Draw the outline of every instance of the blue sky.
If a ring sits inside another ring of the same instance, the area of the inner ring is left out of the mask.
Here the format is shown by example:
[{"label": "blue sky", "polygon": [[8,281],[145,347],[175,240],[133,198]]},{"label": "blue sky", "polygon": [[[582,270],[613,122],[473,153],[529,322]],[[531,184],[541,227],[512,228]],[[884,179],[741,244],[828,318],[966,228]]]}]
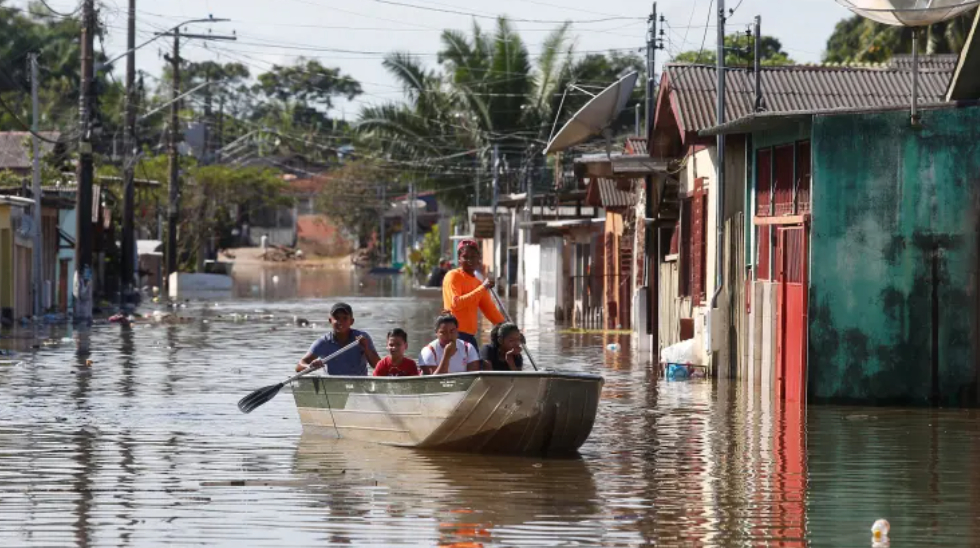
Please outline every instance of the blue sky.
[{"label": "blue sky", "polygon": [[[273,64],[290,64],[302,55],[317,59],[326,66],[337,66],[363,83],[365,94],[352,102],[339,105],[336,113],[352,120],[362,105],[400,99],[401,93],[379,63],[383,53],[396,50],[413,52],[434,65],[441,31],[446,28],[471,29],[473,16],[446,12],[457,11],[486,16],[477,20],[484,28],[493,25],[492,17],[503,13],[515,19],[546,21],[514,23],[535,56],[544,37],[557,25],[549,21],[572,20],[577,52],[642,49],[645,43],[646,18],[651,9],[651,2],[638,0],[603,2],[580,0],[393,0],[402,3],[431,8],[426,10],[390,4],[375,0],[158,0],[153,2],[137,0],[138,43],[152,36],[153,32],[191,18],[211,16],[233,20],[227,23],[191,26],[190,32],[236,33],[238,42],[186,42],[181,54],[194,60],[238,61],[247,64],[255,75]],[[818,62],[835,24],[851,13],[832,0],[727,0],[727,8],[738,8],[728,22],[729,30],[744,30],[756,14],[762,16],[763,33],[779,38],[790,55],[799,62]],[[658,51],[658,65],[683,50],[715,47],[715,6],[709,19],[709,0],[660,0],[657,8],[667,19],[666,51]],[[111,32],[104,46],[109,57],[124,52],[127,0],[102,0],[103,18]],[[163,62],[161,53],[170,47],[170,41],[160,40],[138,52],[137,67],[158,76]],[[71,12],[80,0],[47,0],[53,8]],[[12,5],[26,5],[28,0],[15,0]],[[122,62],[115,73],[121,77]]]}]

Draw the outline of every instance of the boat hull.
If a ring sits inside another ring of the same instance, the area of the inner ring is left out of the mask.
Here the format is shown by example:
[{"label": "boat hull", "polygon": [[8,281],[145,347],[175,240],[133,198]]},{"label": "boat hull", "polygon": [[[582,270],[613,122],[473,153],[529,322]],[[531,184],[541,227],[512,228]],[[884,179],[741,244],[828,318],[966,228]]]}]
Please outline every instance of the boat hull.
[{"label": "boat hull", "polygon": [[304,429],[323,435],[391,445],[488,453],[535,454],[559,454],[575,452],[588,438],[595,420],[603,380],[599,376],[546,372],[481,372],[419,377],[308,377],[299,379],[292,390]]}]

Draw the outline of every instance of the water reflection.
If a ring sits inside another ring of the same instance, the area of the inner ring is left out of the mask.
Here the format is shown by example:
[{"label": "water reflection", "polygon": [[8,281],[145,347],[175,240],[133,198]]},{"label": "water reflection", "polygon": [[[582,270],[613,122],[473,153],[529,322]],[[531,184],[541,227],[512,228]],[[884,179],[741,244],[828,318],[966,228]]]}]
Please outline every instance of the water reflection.
[{"label": "water reflection", "polygon": [[351,524],[364,521],[373,527],[378,541],[385,545],[397,543],[410,531],[404,525],[421,521],[433,524],[432,540],[443,546],[457,546],[467,542],[503,544],[535,536],[549,537],[551,542],[566,542],[588,538],[596,540],[589,518],[599,511],[597,490],[589,465],[582,459],[537,460],[524,458],[478,456],[416,451],[304,435],[299,443],[294,467],[319,507],[328,510],[327,524],[335,538],[355,538],[358,530]]},{"label": "water reflection", "polygon": [[[606,379],[596,426],[579,459],[555,461],[431,453],[303,436],[288,392],[248,416],[239,414],[234,403],[252,388],[280,380],[304,349],[325,330],[330,304],[340,296],[354,306],[357,325],[379,339],[395,325],[408,329],[412,354],[432,337],[431,319],[442,306],[437,293],[407,289],[398,278],[311,271],[277,281],[280,292],[251,295],[259,275],[240,279],[237,299],[190,303],[178,312],[189,320],[180,324],[97,325],[85,330],[44,331],[41,346],[0,364],[0,546],[79,546],[158,545],[299,546],[355,545],[388,546],[870,546],[870,525],[882,516],[891,522],[893,546],[972,546],[980,543],[980,440],[977,411],[780,407],[757,395],[759,388],[720,382],[664,382],[651,365],[633,359],[628,337],[563,333],[542,313],[523,311],[518,315],[541,365],[602,374]],[[317,328],[295,326],[293,315],[308,318]]]}]

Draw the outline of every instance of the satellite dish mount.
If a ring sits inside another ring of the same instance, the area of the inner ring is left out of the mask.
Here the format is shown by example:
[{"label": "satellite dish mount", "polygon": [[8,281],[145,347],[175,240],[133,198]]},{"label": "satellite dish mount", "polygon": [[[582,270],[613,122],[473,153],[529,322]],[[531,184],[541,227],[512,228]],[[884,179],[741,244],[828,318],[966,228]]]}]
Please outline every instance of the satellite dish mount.
[{"label": "satellite dish mount", "polygon": [[921,28],[957,17],[980,4],[980,0],[837,0],[837,2],[863,17],[885,24],[912,28],[912,56],[913,64],[911,106],[911,122],[914,127],[919,127],[921,121],[918,111],[918,78],[919,68],[918,45]]}]

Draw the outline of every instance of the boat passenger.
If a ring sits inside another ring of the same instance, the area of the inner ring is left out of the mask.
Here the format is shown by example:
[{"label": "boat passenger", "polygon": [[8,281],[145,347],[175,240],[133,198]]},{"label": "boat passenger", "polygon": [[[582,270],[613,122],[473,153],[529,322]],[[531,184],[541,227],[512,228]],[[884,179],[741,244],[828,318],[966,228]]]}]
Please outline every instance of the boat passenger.
[{"label": "boat passenger", "polygon": [[395,328],[387,334],[387,347],[389,355],[379,361],[373,373],[374,376],[418,376],[421,374],[417,363],[404,355],[408,347],[407,338],[407,334],[402,328]]},{"label": "boat passenger", "polygon": [[296,365],[296,372],[301,371],[311,365],[319,368],[324,366],[323,358],[357,340],[360,347],[341,354],[326,364],[327,375],[354,376],[368,376],[368,365],[375,366],[380,360],[370,336],[365,332],[353,329],[354,315],[350,305],[341,302],[335,304],[330,310],[330,322],[333,329],[314,342],[307,353]]},{"label": "boat passenger", "polygon": [[437,339],[424,347],[421,353],[419,364],[424,374],[429,375],[437,374],[458,373],[481,370],[482,362],[475,346],[459,337],[459,322],[453,315],[443,315],[436,319],[435,327]]},{"label": "boat passenger", "polygon": [[446,275],[451,268],[451,262],[447,259],[444,258],[440,260],[439,264],[434,267],[426,284],[427,287],[436,288],[441,288]]},{"label": "boat passenger", "polygon": [[491,343],[483,346],[481,350],[481,358],[489,365],[489,369],[496,371],[522,371],[523,362],[521,354],[521,346],[524,338],[518,327],[514,323],[506,322],[494,327],[490,333]]},{"label": "boat passenger", "polygon": [[450,311],[459,320],[459,338],[479,349],[479,345],[476,338],[478,319],[478,309],[494,325],[504,322],[505,318],[495,305],[489,292],[496,285],[490,277],[481,283],[474,273],[482,267],[482,257],[477,243],[473,240],[462,240],[458,245],[459,267],[447,273],[443,282],[443,298],[444,308]]}]

